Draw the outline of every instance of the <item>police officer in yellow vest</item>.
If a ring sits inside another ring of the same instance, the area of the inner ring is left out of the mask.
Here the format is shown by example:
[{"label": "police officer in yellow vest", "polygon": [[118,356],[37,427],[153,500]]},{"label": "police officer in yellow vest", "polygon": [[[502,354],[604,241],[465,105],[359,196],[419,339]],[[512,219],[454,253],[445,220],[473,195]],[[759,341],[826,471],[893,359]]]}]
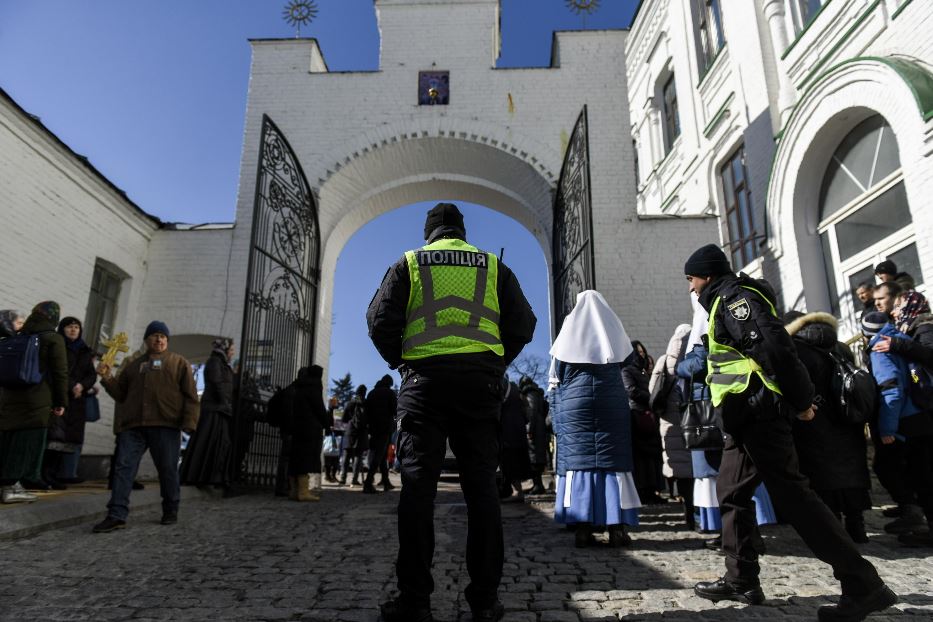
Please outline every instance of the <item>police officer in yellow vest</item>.
[{"label": "police officer in yellow vest", "polygon": [[733,273],[722,249],[711,244],[696,250],[685,263],[685,273],[702,306],[709,312],[708,347],[708,377],[713,404],[721,409],[724,429],[728,436],[717,483],[717,493],[722,515],[722,549],[726,557],[726,575],[717,581],[697,583],[694,593],[712,601],[731,600],[757,605],[766,600],[760,586],[753,492],[763,480],[780,516],[789,522],[819,559],[831,565],[843,589],[839,604],[820,607],[818,617],[821,622],[862,620],[871,612],[881,610],[897,602],[895,594],[881,581],[874,567],[862,557],[841,524],[808,485],[807,479],[800,474],[792,437],[790,416],[807,421],[819,415],[812,403],[814,388],[776,311],[776,296],[767,282]]},{"label": "police officer in yellow vest", "polygon": [[366,314],[370,336],[382,357],[403,376],[398,399],[397,454],[401,465],[402,487],[398,509],[399,552],[396,562],[399,598],[381,605],[384,622],[431,622],[430,598],[434,588],[431,570],[434,549],[433,508],[447,440],[458,459],[461,485],[468,509],[467,566],[471,581],[464,592],[476,621],[499,621],[504,611],[497,595],[503,564],[503,536],[495,474],[498,463],[498,422],[501,404],[499,383],[507,366],[532,338],[536,319],[513,273],[498,258],[467,243],[462,215],[454,204],[440,203],[428,212],[423,235],[427,246],[408,252],[388,271]]}]

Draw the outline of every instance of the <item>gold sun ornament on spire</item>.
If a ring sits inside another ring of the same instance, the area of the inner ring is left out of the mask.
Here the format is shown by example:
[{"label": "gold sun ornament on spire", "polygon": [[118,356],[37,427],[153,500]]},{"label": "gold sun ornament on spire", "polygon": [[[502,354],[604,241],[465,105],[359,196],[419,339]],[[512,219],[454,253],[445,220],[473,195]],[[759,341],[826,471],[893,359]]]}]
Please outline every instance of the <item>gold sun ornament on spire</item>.
[{"label": "gold sun ornament on spire", "polygon": [[300,38],[300,30],[303,25],[309,25],[318,14],[318,8],[314,0],[291,0],[285,7],[283,11],[283,17],[287,23],[296,28],[296,38]]},{"label": "gold sun ornament on spire", "polygon": [[585,29],[586,20],[586,16],[595,12],[599,8],[600,0],[565,0],[567,7],[574,13],[582,16],[583,26]]}]

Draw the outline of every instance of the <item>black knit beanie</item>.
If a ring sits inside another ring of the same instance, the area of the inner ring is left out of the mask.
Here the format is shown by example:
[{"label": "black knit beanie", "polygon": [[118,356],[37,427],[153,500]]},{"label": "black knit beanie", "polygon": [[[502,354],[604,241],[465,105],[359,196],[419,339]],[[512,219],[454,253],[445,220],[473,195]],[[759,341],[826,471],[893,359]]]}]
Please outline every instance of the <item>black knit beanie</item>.
[{"label": "black knit beanie", "polygon": [[684,271],[686,275],[702,277],[715,276],[731,273],[732,269],[726,256],[720,248],[714,244],[708,244],[695,251],[688,259],[685,264]]},{"label": "black knit beanie", "polygon": [[456,227],[465,233],[465,228],[463,220],[463,216],[459,210],[454,204],[448,203],[439,203],[428,212],[424,228],[424,239],[428,240],[432,232],[439,227]]},{"label": "black knit beanie", "polygon": [[871,311],[862,315],[861,322],[861,331],[865,336],[872,337],[878,333],[885,325],[891,321],[891,317],[886,313],[878,311]]}]

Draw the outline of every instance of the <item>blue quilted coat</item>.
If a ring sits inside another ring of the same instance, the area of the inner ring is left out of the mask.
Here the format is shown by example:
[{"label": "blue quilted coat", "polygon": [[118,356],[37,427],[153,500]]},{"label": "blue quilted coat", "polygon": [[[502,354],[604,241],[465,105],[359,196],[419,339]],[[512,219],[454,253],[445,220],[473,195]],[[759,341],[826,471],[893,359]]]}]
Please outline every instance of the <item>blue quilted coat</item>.
[{"label": "blue quilted coat", "polygon": [[623,384],[620,366],[616,364],[570,364],[557,360],[555,370],[560,383],[549,395],[554,430],[557,438],[557,474],[563,477],[567,471],[600,470],[623,472],[632,471],[631,420],[627,393]]}]

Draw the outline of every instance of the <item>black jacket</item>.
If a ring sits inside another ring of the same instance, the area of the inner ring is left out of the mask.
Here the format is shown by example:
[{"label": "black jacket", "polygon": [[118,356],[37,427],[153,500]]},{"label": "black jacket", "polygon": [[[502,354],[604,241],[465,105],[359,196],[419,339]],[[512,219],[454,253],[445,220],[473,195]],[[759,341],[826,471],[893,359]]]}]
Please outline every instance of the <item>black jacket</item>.
[{"label": "black jacket", "polygon": [[808,422],[793,419],[793,436],[799,459],[800,469],[810,480],[812,488],[823,491],[845,489],[867,489],[870,485],[865,439],[863,426],[845,422],[841,415],[842,408],[833,386],[834,363],[829,353],[837,350],[836,319],[825,313],[810,313],[799,318],[787,326],[787,332],[792,335],[800,361],[804,364],[814,385],[816,395],[814,401],[818,407],[815,418]]},{"label": "black jacket", "polygon": [[297,442],[320,438],[325,431],[329,431],[331,425],[323,399],[323,379],[310,370],[306,372],[304,367],[299,373],[298,377],[292,384],[292,417],[291,432],[294,438],[293,442]]},{"label": "black jacket", "polygon": [[[86,345],[76,351],[69,348],[66,351],[68,366],[68,405],[63,416],[50,418],[47,440],[73,444],[83,444],[84,440],[86,420],[86,400],[87,392],[92,389],[97,380],[97,376],[93,362],[94,352]],[[80,398],[74,399],[72,391],[79,382],[82,386],[84,392]]]},{"label": "black jacket", "polygon": [[913,339],[909,340],[897,338],[891,338],[891,352],[901,356],[908,360],[919,363],[929,370],[933,371],[933,314],[924,314],[917,317],[912,323],[907,332]]},{"label": "black jacket", "polygon": [[395,392],[392,388],[392,377],[386,376],[378,382],[374,388],[370,391],[365,400],[364,409],[369,433],[371,437],[383,437],[390,434],[395,420],[397,405],[397,397]]},{"label": "black jacket", "polygon": [[[779,318],[774,316],[767,301],[757,294],[743,287],[748,286],[760,292],[776,306],[776,297],[770,285],[763,281],[753,279],[743,274],[737,276],[729,274],[717,278],[706,287],[699,297],[699,303],[710,312],[717,297],[722,297],[714,317],[709,318],[713,323],[715,340],[721,344],[731,346],[758,363],[769,377],[776,379],[786,403],[796,412],[803,412],[811,406],[814,395],[813,387],[806,369],[798,359],[796,349]],[[731,305],[735,311],[728,310]],[[742,315],[747,307],[747,314]]]},{"label": "black jacket", "polygon": [[412,361],[402,361],[403,334],[406,326],[406,317],[411,285],[407,261],[404,256],[388,270],[367,311],[367,320],[369,335],[380,354],[393,369],[402,365],[418,373],[428,376],[456,376],[464,373],[487,371],[501,377],[509,363],[513,361],[533,336],[536,319],[513,272],[503,262],[498,262],[497,292],[500,309],[499,329],[504,350],[504,357],[500,357],[491,352],[438,356]]},{"label": "black jacket", "polygon": [[200,407],[202,412],[212,411],[228,416],[233,416],[234,373],[231,367],[227,362],[225,355],[218,352],[212,352],[205,365],[204,372],[204,391],[201,397]]}]

